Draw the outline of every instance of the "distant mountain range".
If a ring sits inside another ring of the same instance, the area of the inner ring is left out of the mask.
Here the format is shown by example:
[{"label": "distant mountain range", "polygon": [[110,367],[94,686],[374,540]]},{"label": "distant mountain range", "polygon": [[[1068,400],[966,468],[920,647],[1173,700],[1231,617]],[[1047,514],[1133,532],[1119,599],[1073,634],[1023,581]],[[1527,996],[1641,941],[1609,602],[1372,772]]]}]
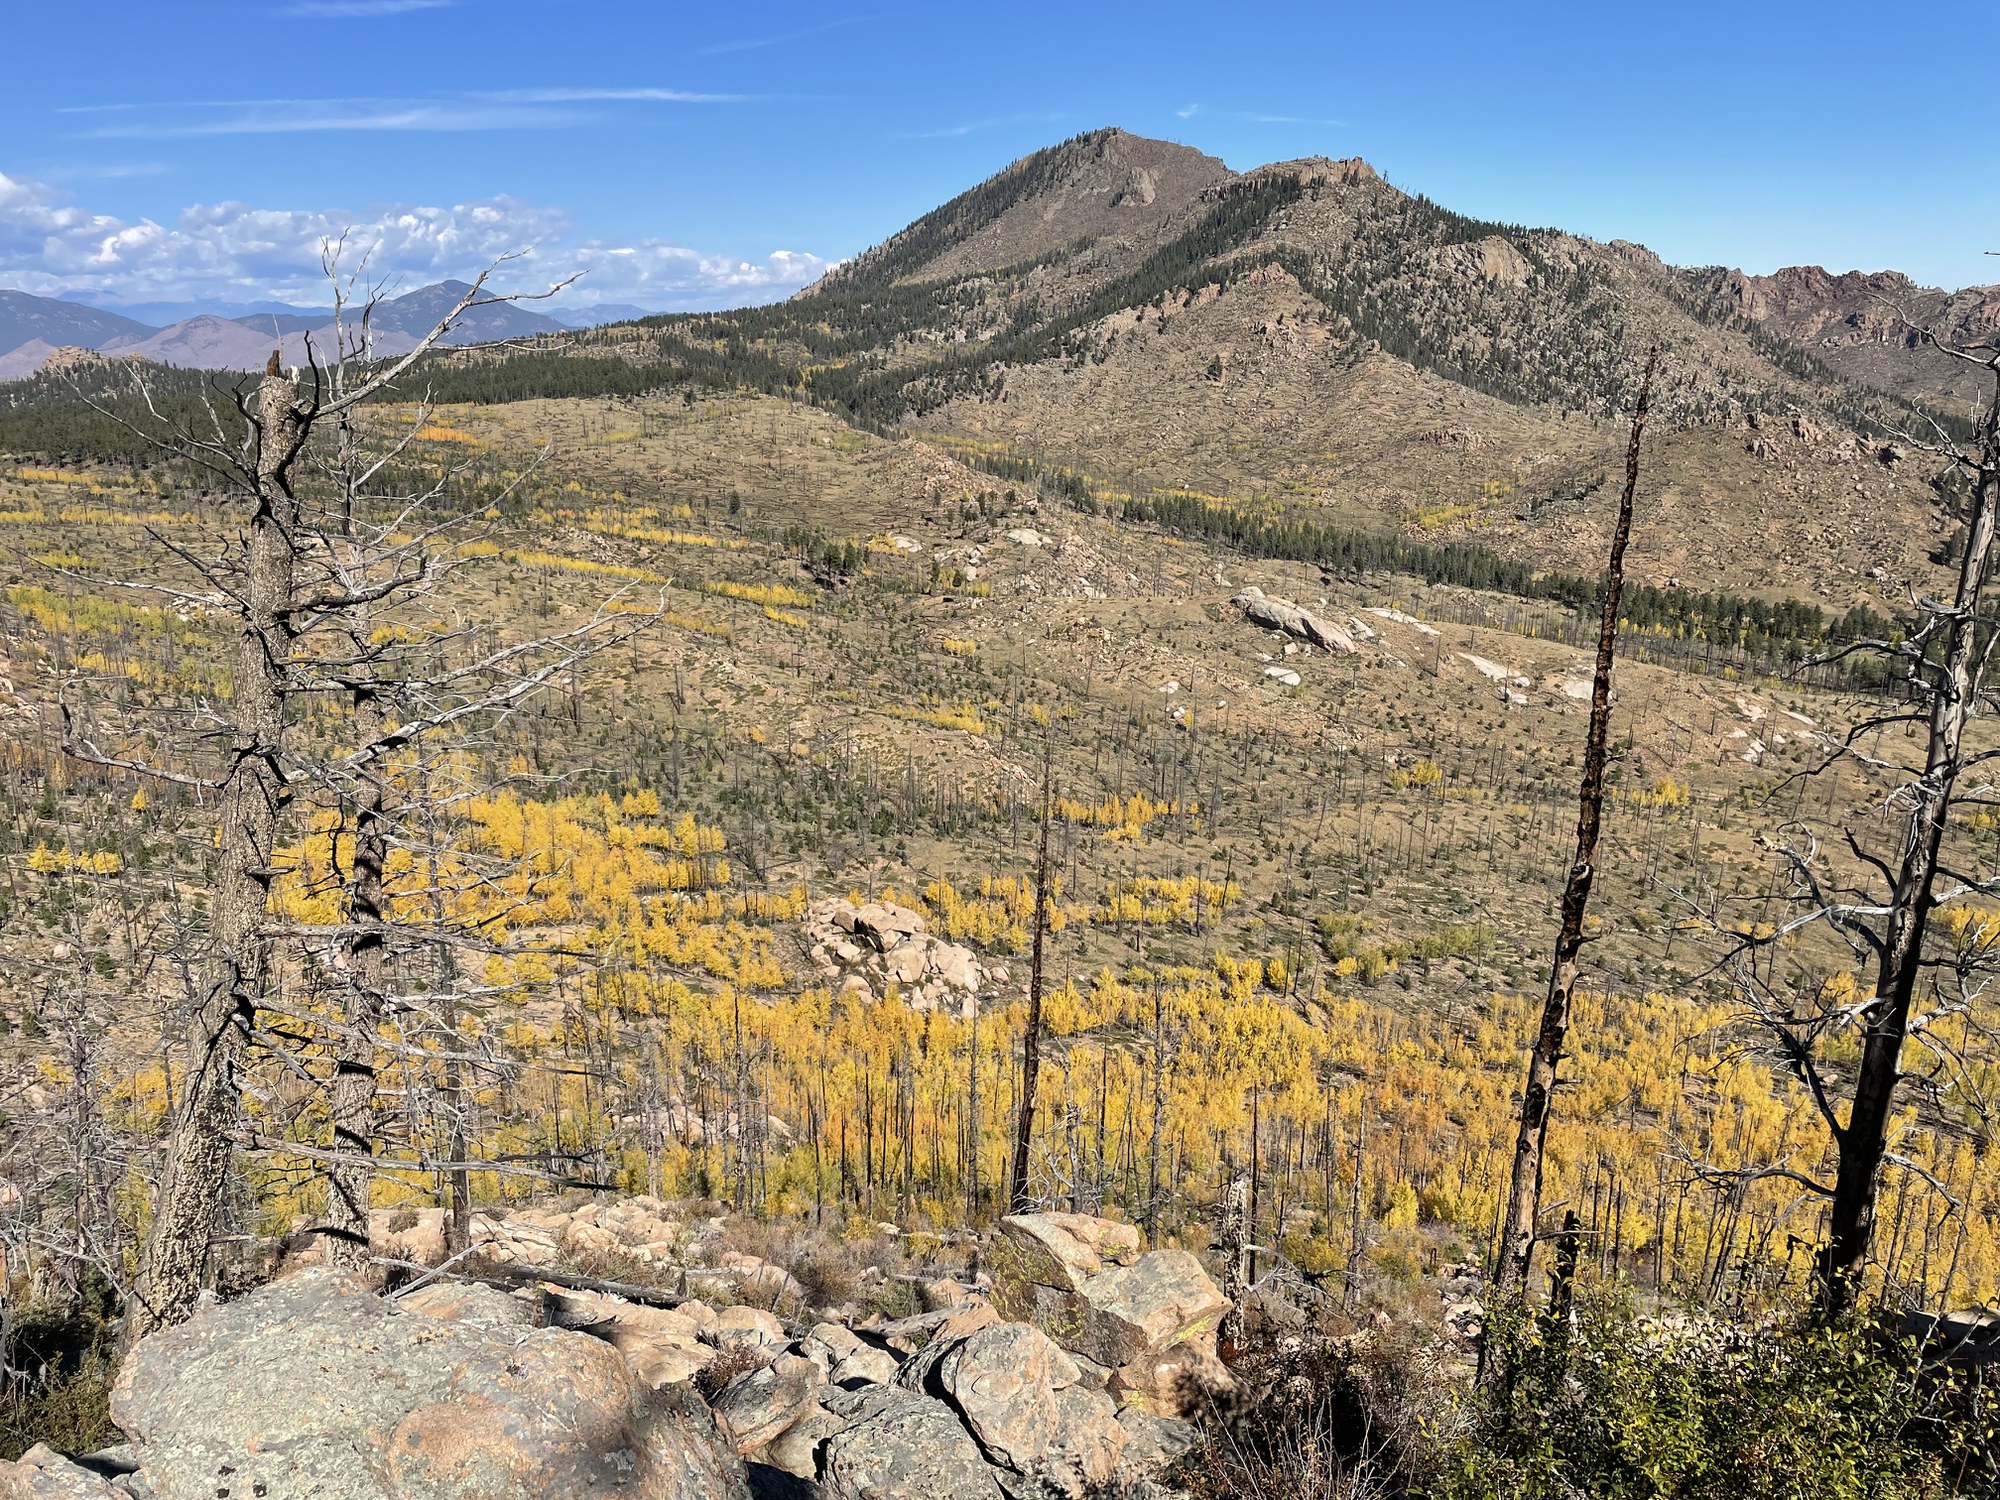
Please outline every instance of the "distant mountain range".
[{"label": "distant mountain range", "polygon": [[103,308],[159,329],[203,314],[252,321],[272,315],[300,317],[307,320],[304,326],[315,327],[327,321],[327,309],[267,299],[236,302],[207,300],[99,303],[86,293],[63,293],[58,301]]},{"label": "distant mountain range", "polygon": [[[323,360],[334,342],[330,311],[272,302],[205,307],[192,303],[148,303],[117,312],[68,298],[49,298],[0,289],[0,380],[23,379],[37,372],[56,349],[77,348],[186,368],[246,371],[263,367],[275,345],[287,363],[305,364],[309,341]],[[531,304],[496,303],[471,307],[444,342],[459,345],[518,339],[646,317],[647,310],[622,303],[542,313]],[[370,347],[376,355],[396,355],[412,348],[466,291],[468,283],[453,280],[426,286],[379,304],[370,321]],[[351,344],[361,333],[351,314],[346,329]]]},{"label": "distant mountain range", "polygon": [[120,337],[144,336],[157,330],[128,316],[71,302],[40,297],[18,291],[0,289],[0,357],[11,353],[22,345],[36,339],[54,346],[75,346],[95,348]]}]

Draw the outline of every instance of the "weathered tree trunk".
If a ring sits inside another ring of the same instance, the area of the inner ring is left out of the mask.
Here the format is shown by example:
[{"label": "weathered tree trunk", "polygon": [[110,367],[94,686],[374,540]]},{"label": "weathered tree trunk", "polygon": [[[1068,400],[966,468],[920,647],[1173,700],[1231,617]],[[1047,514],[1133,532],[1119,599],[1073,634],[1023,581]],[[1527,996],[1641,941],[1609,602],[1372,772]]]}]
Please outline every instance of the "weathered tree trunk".
[{"label": "weathered tree trunk", "polygon": [[281,760],[285,730],[298,514],[287,473],[305,432],[294,383],[280,375],[275,354],[255,399],[253,426],[257,448],[246,543],[244,608],[235,666],[234,735],[220,799],[219,840],[201,997],[187,1027],[187,1075],[172,1120],[156,1207],[132,1290],[124,1330],[128,1343],[191,1312],[202,1283],[209,1245],[223,1203],[238,1112],[243,1051],[268,980],[271,945],[263,933],[277,827],[289,793]]},{"label": "weathered tree trunk", "polygon": [[[442,1081],[447,1118],[448,1194],[445,1236],[447,1249],[454,1254],[469,1249],[472,1208],[470,1161],[470,1141],[465,1114],[468,1096],[463,1066],[456,1054],[464,1044],[459,1031],[457,1003],[448,999],[440,1003],[447,1030],[445,1043],[451,1054],[444,1063]],[[448,994],[457,981],[456,957],[445,943],[434,944],[434,969],[439,993]]]},{"label": "weathered tree trunk", "polygon": [[[378,1039],[386,945],[380,926],[386,922],[384,879],[389,843],[384,765],[366,767],[354,806],[350,871],[346,884],[346,919],[356,930],[346,939],[344,957],[344,1024],[329,1096],[334,1160],[328,1171],[327,1234],[332,1264],[353,1269],[365,1267],[369,1256],[368,1219],[372,1196]],[[352,703],[357,745],[378,743],[385,722],[376,685],[366,682],[353,690]],[[366,646],[366,629],[357,632],[357,646]]]},{"label": "weathered tree trunk", "polygon": [[[1558,1067],[1563,1055],[1577,981],[1588,903],[1595,875],[1607,760],[1611,684],[1623,580],[1624,558],[1631,531],[1641,444],[1659,351],[1650,350],[1630,433],[1625,482],[1612,540],[1593,679],[1592,706],[1581,777],[1575,854],[1563,895],[1558,938],[1541,1022],[1531,1053],[1494,1277],[1495,1299],[1524,1296],[1535,1242],[1546,1140]],[[1497,1364],[1483,1347],[1482,1362],[1490,1376]]]},{"label": "weathered tree trunk", "polygon": [[1980,610],[1993,552],[2000,501],[2000,394],[1984,423],[1982,460],[1974,492],[1974,506],[1929,715],[1926,763],[1923,775],[1908,791],[1912,803],[1905,846],[1893,890],[1875,998],[1865,1011],[1866,1032],[1848,1120],[1837,1132],[1838,1163],[1826,1242],[1816,1261],[1824,1312],[1837,1317],[1854,1304],[1870,1247],[1889,1122],[1900,1077],[1901,1055],[1922,970],[1924,941],[1932,911],[1942,842],[1958,775],[1963,767],[1965,727],[1974,710],[1983,655]]},{"label": "weathered tree trunk", "polygon": [[1166,1099],[1165,1083],[1163,1009],[1160,979],[1156,973],[1153,981],[1152,1094],[1152,1110],[1149,1143],[1144,1228],[1147,1244],[1158,1245],[1160,1214],[1160,1151]]},{"label": "weathered tree trunk", "polygon": [[1033,1207],[1027,1192],[1040,1057],[1045,940],[1048,923],[1049,887],[1049,848],[1052,807],[1052,745],[1044,741],[1041,807],[1037,860],[1029,993],[1023,1052],[1022,1090],[1018,1108],[1009,1200],[1011,1213],[1023,1213]]},{"label": "weathered tree trunk", "polygon": [[415,768],[417,802],[421,810],[429,873],[426,897],[433,939],[430,945],[431,986],[442,1035],[440,1041],[444,1054],[439,1077],[440,1106],[444,1112],[445,1156],[448,1162],[442,1181],[446,1206],[445,1241],[449,1253],[458,1254],[470,1246],[471,1213],[470,1136],[467,1124],[468,1099],[460,1009],[455,993],[460,974],[456,952],[443,938],[451,917],[447,887],[446,820],[442,813],[443,792],[434,786],[432,762],[420,757]]},{"label": "weathered tree trunk", "polygon": [[1240,1345],[1243,1331],[1243,1302],[1251,1282],[1249,1262],[1251,1181],[1247,1174],[1237,1173],[1226,1183],[1218,1209],[1218,1250],[1223,1276],[1221,1291],[1231,1304],[1219,1327],[1220,1335],[1226,1346]]},{"label": "weathered tree trunk", "polygon": [[[381,1019],[386,940],[380,928],[387,918],[384,878],[388,855],[387,764],[378,758],[362,765],[360,787],[354,798],[349,871],[345,881],[344,917],[351,930],[343,945],[341,968],[345,989],[342,1032],[329,1096],[333,1157],[328,1175],[326,1225],[332,1264],[356,1271],[366,1266],[369,1252],[368,1223],[374,1173],[377,1030]],[[369,666],[373,614],[369,604],[354,605],[348,630],[356,664],[350,699],[355,746],[363,752],[381,744],[386,722],[381,687]],[[337,471],[343,486],[342,543],[352,552],[358,495],[357,436],[351,410],[343,410],[336,424]]]},{"label": "weathered tree trunk", "polygon": [[980,1185],[979,1172],[979,1002],[976,992],[968,1002],[971,1012],[969,1044],[966,1125],[966,1159],[967,1223],[976,1223],[979,1208]]}]

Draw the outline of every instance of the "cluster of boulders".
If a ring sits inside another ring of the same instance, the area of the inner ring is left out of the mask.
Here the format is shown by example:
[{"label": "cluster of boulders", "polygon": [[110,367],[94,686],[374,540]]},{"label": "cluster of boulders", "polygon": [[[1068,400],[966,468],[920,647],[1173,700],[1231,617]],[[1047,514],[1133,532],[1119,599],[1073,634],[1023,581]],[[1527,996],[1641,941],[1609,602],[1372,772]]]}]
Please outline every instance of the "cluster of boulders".
[{"label": "cluster of boulders", "polygon": [[[726,1216],[684,1219],[656,1197],[640,1195],[567,1207],[540,1206],[484,1211],[470,1217],[468,1245],[481,1262],[500,1267],[535,1269],[574,1264],[605,1266],[628,1262],[637,1270],[673,1272],[680,1295],[797,1311],[808,1299],[803,1285],[782,1266],[725,1246]],[[446,1256],[445,1214],[442,1209],[375,1209],[370,1216],[370,1250],[375,1255],[427,1266],[439,1264]],[[293,1257],[294,1263],[311,1263],[324,1252],[311,1246]]]},{"label": "cluster of boulders", "polygon": [[[348,1275],[295,1259],[280,1279],[143,1341],[123,1364],[111,1411],[128,1442],[74,1462],[40,1448],[0,1470],[0,1495],[125,1500],[307,1495],[393,1497],[597,1495],[699,1500],[785,1495],[871,1500],[1169,1495],[1157,1475],[1194,1442],[1194,1407],[1229,1394],[1231,1379],[1216,1357],[1216,1323],[1229,1306],[1191,1254],[1143,1249],[1132,1227],[1078,1214],[1026,1214],[1005,1219],[983,1273],[921,1282],[922,1313],[843,1320],[824,1310],[787,1321],[768,1309],[659,1292],[624,1296],[534,1278],[510,1291],[437,1272],[385,1297]],[[577,1224],[663,1215],[630,1199]]]},{"label": "cluster of boulders", "polygon": [[1149,1486],[1150,1471],[1191,1442],[1191,1428],[1133,1407],[1124,1411],[1049,1335],[1030,1325],[1004,1321],[982,1301],[859,1330],[822,1322],[763,1368],[735,1377],[713,1401],[716,1418],[752,1471],[776,1469],[843,1500],[1040,1495],[1075,1497],[1101,1492],[1118,1479],[1135,1493]]},{"label": "cluster of boulders", "polygon": [[1444,1267],[1440,1279],[1439,1298],[1443,1306],[1442,1326],[1445,1333],[1461,1343],[1470,1344],[1482,1336],[1485,1324],[1484,1296],[1485,1280],[1483,1270],[1475,1260],[1469,1260]]},{"label": "cluster of boulders", "polygon": [[920,1011],[955,1005],[965,1017],[976,1013],[977,997],[983,988],[1008,982],[1005,967],[986,968],[970,948],[934,937],[922,912],[889,901],[857,903],[835,896],[811,904],[802,918],[802,931],[812,963],[841,990],[872,999],[885,995],[892,984],[907,1003]]},{"label": "cluster of boulders", "polygon": [[1024,1214],[1002,1220],[1003,1238],[990,1248],[990,1294],[948,1279],[924,1285],[931,1310],[899,1320],[817,1324],[765,1363],[722,1387],[712,1405],[745,1461],[784,1472],[842,1500],[1042,1495],[1080,1497],[1119,1483],[1129,1495],[1160,1492],[1152,1475],[1194,1441],[1187,1417],[1205,1402],[1227,1398],[1234,1386],[1216,1354],[1216,1326],[1229,1305],[1192,1255],[1170,1249],[1142,1254],[1136,1229],[1106,1220],[1071,1214]]},{"label": "cluster of boulders", "polygon": [[1076,1359],[1091,1379],[1128,1407],[1173,1417],[1186,1416],[1228,1395],[1234,1386],[1217,1353],[1217,1327],[1230,1306],[1193,1254],[1172,1248],[1143,1252],[1136,1227],[1088,1215],[1051,1213],[1012,1216],[1002,1221],[1003,1238],[989,1251],[994,1303],[1002,1314],[1046,1330]]}]

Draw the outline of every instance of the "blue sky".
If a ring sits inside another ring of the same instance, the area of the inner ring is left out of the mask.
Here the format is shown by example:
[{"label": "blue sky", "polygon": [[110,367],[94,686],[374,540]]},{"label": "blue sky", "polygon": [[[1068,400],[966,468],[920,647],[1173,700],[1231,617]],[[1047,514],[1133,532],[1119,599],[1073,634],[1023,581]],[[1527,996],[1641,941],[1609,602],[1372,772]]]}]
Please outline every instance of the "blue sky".
[{"label": "blue sky", "polygon": [[666,307],[723,305],[781,295],[1025,152],[1100,124],[1181,140],[1241,168],[1289,157],[1363,155],[1395,183],[1468,213],[1641,241],[1677,263],[1903,269],[1929,283],[1999,282],[2000,152],[1992,116],[1991,59],[2000,53],[2000,3],[1702,3],[1665,6],[1230,4],[939,6],[771,3],[731,7],[548,0],[15,0],[5,21],[0,110],[0,284],[128,301],[310,296],[320,235],[348,225],[409,286],[474,269],[497,250],[534,244],[517,283],[588,266],[576,297]]}]

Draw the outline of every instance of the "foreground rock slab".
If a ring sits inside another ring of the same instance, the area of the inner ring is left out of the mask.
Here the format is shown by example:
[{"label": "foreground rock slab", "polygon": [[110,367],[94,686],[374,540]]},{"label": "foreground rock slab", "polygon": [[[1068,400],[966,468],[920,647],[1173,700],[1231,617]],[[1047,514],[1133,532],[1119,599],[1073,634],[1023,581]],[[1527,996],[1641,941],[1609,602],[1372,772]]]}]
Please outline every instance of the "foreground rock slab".
[{"label": "foreground rock slab", "polygon": [[38,1443],[24,1452],[18,1462],[0,1462],[0,1500],[129,1500],[129,1496],[100,1477]]},{"label": "foreground rock slab", "polygon": [[995,1304],[1003,1316],[1038,1327],[1089,1370],[1103,1371],[1105,1387],[1121,1407],[1134,1406],[1169,1419],[1188,1416],[1229,1394],[1235,1383],[1216,1353],[1217,1326],[1230,1306],[1193,1254],[1173,1249],[1139,1252],[1137,1232],[1129,1226],[1081,1215],[1023,1214],[1002,1220],[1003,1239],[993,1249]]},{"label": "foreground rock slab", "polygon": [[133,1441],[139,1493],[157,1500],[214,1500],[218,1495],[373,1500],[536,1500],[551,1496],[612,1496],[635,1500],[748,1500],[747,1482],[712,1415],[686,1385],[652,1391],[617,1348],[584,1333],[520,1327],[515,1299],[487,1289],[462,1288],[415,1306],[401,1306],[336,1273],[311,1270],[198,1314],[187,1323],[148,1338],[127,1359],[111,1394],[112,1417]]},{"label": "foreground rock slab", "polygon": [[946,1405],[918,1393],[895,1388],[876,1388],[863,1392],[840,1394],[825,1403],[830,1413],[852,1424],[826,1440],[821,1487],[834,1500],[1000,1500],[1004,1494],[993,1471],[984,1463],[979,1448]]}]

